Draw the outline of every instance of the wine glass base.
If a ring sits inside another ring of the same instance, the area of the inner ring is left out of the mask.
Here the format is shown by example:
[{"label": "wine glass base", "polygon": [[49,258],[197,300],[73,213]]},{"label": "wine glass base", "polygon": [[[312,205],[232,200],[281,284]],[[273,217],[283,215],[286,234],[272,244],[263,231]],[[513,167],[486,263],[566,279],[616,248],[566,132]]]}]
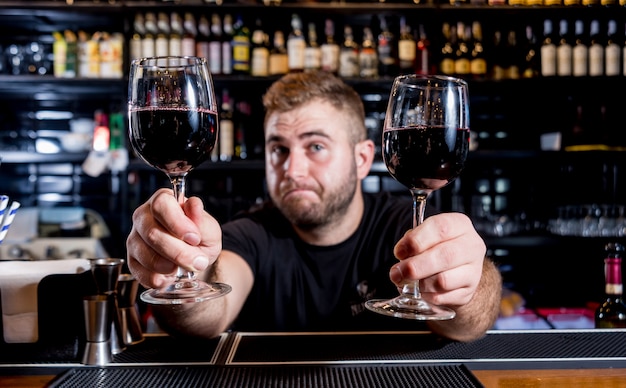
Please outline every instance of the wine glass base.
[{"label": "wine glass base", "polygon": [[141,300],[147,303],[153,304],[170,305],[175,305],[200,302],[220,297],[229,293],[233,289],[229,285],[221,283],[214,283],[208,284],[204,282],[196,280],[182,280],[161,289],[150,289],[144,292],[140,296]]},{"label": "wine glass base", "polygon": [[418,320],[448,320],[454,318],[456,315],[455,311],[445,307],[432,305],[423,300],[413,299],[402,297],[398,297],[391,299],[377,299],[369,300],[365,303],[365,307],[369,310],[380,314],[400,318]]}]

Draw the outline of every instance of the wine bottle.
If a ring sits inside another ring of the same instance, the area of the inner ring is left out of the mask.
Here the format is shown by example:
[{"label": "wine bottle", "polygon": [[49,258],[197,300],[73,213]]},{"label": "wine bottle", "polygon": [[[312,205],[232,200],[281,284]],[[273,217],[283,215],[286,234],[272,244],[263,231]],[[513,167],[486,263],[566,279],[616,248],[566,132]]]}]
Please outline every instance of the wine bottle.
[{"label": "wine bottle", "polygon": [[506,42],[504,47],[505,63],[505,78],[510,79],[518,79],[520,76],[520,69],[519,48],[517,44],[517,35],[515,29],[510,29],[507,34]]},{"label": "wine bottle", "polygon": [[176,56],[182,56],[182,42],[184,31],[183,23],[180,15],[176,12],[172,12],[170,16],[170,33],[168,41],[168,51],[169,55]]},{"label": "wine bottle", "polygon": [[532,25],[527,25],[526,28],[524,48],[524,55],[522,67],[520,70],[522,78],[533,78],[538,77],[540,72],[539,57],[537,38],[534,32]]},{"label": "wine bottle", "polygon": [[604,261],[605,287],[605,299],[595,311],[595,328],[626,328],[626,304],[623,299],[622,268],[621,270],[622,256],[625,247],[619,243],[608,243],[605,247],[606,257]]},{"label": "wine bottle", "polygon": [[430,42],[426,34],[425,29],[423,24],[420,24],[418,29],[417,53],[416,58],[415,69],[417,74],[429,74],[434,73],[430,66],[432,65],[430,47]]},{"label": "wine bottle", "polygon": [[455,28],[445,21],[442,26],[442,33],[444,37],[444,43],[441,50],[441,59],[439,69],[442,74],[449,75],[454,75],[454,49],[452,36],[454,32],[455,38],[456,40],[456,31],[451,31]]},{"label": "wine bottle", "polygon": [[152,12],[147,12],[144,19],[145,33],[142,39],[142,57],[150,57],[155,56],[156,50],[156,44],[155,39],[158,30],[157,26],[156,15]]},{"label": "wine bottle", "polygon": [[573,68],[571,73],[575,76],[587,76],[588,72],[588,49],[584,27],[584,23],[583,20],[575,20],[575,40],[572,52],[572,62]]},{"label": "wine bottle", "polygon": [[221,57],[222,61],[221,68],[221,74],[232,74],[233,70],[233,55],[232,50],[233,28],[233,24],[232,15],[228,14],[225,14],[222,20],[222,33],[223,37],[221,40],[222,46]]},{"label": "wine bottle", "polygon": [[142,39],[145,34],[145,30],[144,17],[142,13],[137,13],[134,18],[133,27],[133,33],[129,42],[129,60],[131,61],[142,57]]},{"label": "wine bottle", "polygon": [[155,56],[165,56],[169,55],[169,41],[170,27],[169,16],[164,12],[159,12],[157,18],[157,33],[155,41]]},{"label": "wine bottle", "polygon": [[339,65],[339,53],[340,49],[334,38],[335,31],[334,26],[334,22],[330,19],[326,19],[324,32],[325,34],[325,42],[320,46],[321,54],[321,66],[322,70],[336,74],[338,73]]},{"label": "wine bottle", "polygon": [[620,46],[617,30],[617,24],[615,20],[609,20],[608,23],[607,37],[608,37],[605,47],[605,76],[619,76],[621,69],[621,53],[622,49]]},{"label": "wine bottle", "polygon": [[461,21],[457,22],[456,32],[457,38],[456,37],[455,57],[454,74],[461,77],[467,77],[470,73],[470,67],[471,63],[470,60],[471,54],[469,49],[468,42],[469,37],[466,35],[466,31],[465,24]]},{"label": "wine bottle", "polygon": [[210,26],[208,18],[204,15],[201,15],[198,20],[196,40],[196,55],[204,58],[208,61],[210,70],[211,64],[210,37]]},{"label": "wine bottle", "polygon": [[559,40],[558,45],[556,49],[557,62],[557,76],[572,76],[572,46],[570,36],[568,30],[568,20],[562,19],[559,25]]},{"label": "wine bottle", "polygon": [[377,46],[379,66],[379,75],[384,76],[395,76],[398,72],[396,54],[397,53],[395,36],[390,30],[384,15],[379,15],[379,23],[380,31],[377,38]]},{"label": "wine bottle", "polygon": [[261,19],[257,17],[255,24],[255,28],[252,33],[251,44],[252,42],[251,59],[251,75],[261,77],[269,75],[269,50],[267,38],[267,34],[264,32]]},{"label": "wine bottle", "polygon": [[[210,70],[212,74],[222,74],[222,54],[223,47],[222,36],[222,21],[218,13],[211,14],[209,41],[209,58],[208,56]],[[229,48],[228,52],[230,52]]]},{"label": "wine bottle", "polygon": [[235,137],[234,114],[234,106],[231,100],[228,89],[222,89],[222,97],[219,128],[219,161],[231,161],[235,153]]},{"label": "wine bottle", "polygon": [[541,59],[541,75],[545,77],[554,76],[556,75],[556,45],[553,33],[552,22],[550,19],[544,20],[543,37],[540,53]]},{"label": "wine bottle", "polygon": [[407,23],[405,17],[400,17],[400,34],[398,40],[398,62],[400,74],[410,74],[415,72],[414,68],[417,48],[416,42],[412,35],[410,27]]},{"label": "wine bottle", "polygon": [[591,40],[589,48],[589,76],[602,76],[604,73],[604,44],[598,20],[591,20],[590,33]]},{"label": "wine bottle", "polygon": [[181,43],[181,52],[183,56],[192,56],[196,55],[201,56],[196,50],[196,41],[198,33],[195,18],[191,12],[187,12],[184,14],[183,27],[183,31],[184,31]]},{"label": "wine bottle", "polygon": [[480,21],[474,21],[472,24],[472,29],[471,33],[472,37],[470,66],[470,72],[473,78],[478,79],[484,79],[487,74],[487,63],[484,50],[482,28]]}]

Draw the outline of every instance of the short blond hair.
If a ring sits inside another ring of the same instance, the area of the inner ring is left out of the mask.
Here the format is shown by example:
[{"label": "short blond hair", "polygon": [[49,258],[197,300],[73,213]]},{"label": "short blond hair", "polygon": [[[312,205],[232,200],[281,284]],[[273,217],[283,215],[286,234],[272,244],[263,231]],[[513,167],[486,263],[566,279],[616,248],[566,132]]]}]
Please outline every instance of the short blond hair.
[{"label": "short blond hair", "polygon": [[350,129],[349,138],[354,144],[367,139],[367,130],[365,126],[365,112],[363,103],[360,96],[354,89],[332,73],[323,71],[290,73],[280,78],[272,84],[262,98],[262,102],[265,109],[265,124],[270,115],[276,112],[280,113],[290,111],[316,99],[327,102],[340,111],[346,111],[352,119]]}]

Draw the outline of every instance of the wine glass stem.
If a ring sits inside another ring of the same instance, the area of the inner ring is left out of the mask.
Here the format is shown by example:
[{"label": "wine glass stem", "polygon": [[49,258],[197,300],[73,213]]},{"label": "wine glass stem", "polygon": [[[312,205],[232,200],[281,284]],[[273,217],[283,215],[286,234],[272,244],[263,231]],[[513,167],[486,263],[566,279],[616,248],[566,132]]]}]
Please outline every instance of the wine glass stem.
[{"label": "wine glass stem", "polygon": [[[174,191],[174,195],[181,206],[185,203],[185,175],[178,176],[170,177],[171,182]],[[176,280],[177,281],[184,279],[190,280],[190,279],[194,278],[194,273],[185,270],[181,267],[177,267]]]},{"label": "wine glass stem", "polygon": [[[413,228],[415,228],[423,222],[424,218],[426,202],[427,196],[428,198],[428,193],[420,192],[422,191],[411,190],[411,192],[413,203]],[[401,295],[407,298],[414,299],[421,299],[421,296],[419,286],[419,281],[415,281],[404,283],[401,293]]]}]

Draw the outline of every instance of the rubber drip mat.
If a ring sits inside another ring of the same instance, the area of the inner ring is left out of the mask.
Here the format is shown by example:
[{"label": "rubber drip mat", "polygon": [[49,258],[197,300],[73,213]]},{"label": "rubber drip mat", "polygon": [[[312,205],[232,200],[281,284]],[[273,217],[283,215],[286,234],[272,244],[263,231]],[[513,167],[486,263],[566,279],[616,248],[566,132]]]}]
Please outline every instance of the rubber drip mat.
[{"label": "rubber drip mat", "polygon": [[535,359],[626,358],[626,331],[595,330],[585,331],[565,331],[552,330],[544,332],[496,332],[476,341],[464,343],[446,341],[428,333],[386,334],[373,333],[367,334],[358,333],[337,335],[332,333],[328,334],[275,335],[264,333],[240,333],[235,342],[236,346],[229,357],[227,364],[317,363],[334,362],[372,362],[381,361],[450,360],[455,363],[459,360],[486,359]]},{"label": "rubber drip mat", "polygon": [[49,388],[122,387],[232,387],[261,388],[272,387],[309,388],[313,387],[336,388],[394,388],[406,386],[430,388],[446,388],[483,387],[473,374],[462,365],[440,365],[338,366],[279,366],[217,367],[213,366],[201,367],[144,367],[82,368],[72,369],[61,375],[50,384]]}]

